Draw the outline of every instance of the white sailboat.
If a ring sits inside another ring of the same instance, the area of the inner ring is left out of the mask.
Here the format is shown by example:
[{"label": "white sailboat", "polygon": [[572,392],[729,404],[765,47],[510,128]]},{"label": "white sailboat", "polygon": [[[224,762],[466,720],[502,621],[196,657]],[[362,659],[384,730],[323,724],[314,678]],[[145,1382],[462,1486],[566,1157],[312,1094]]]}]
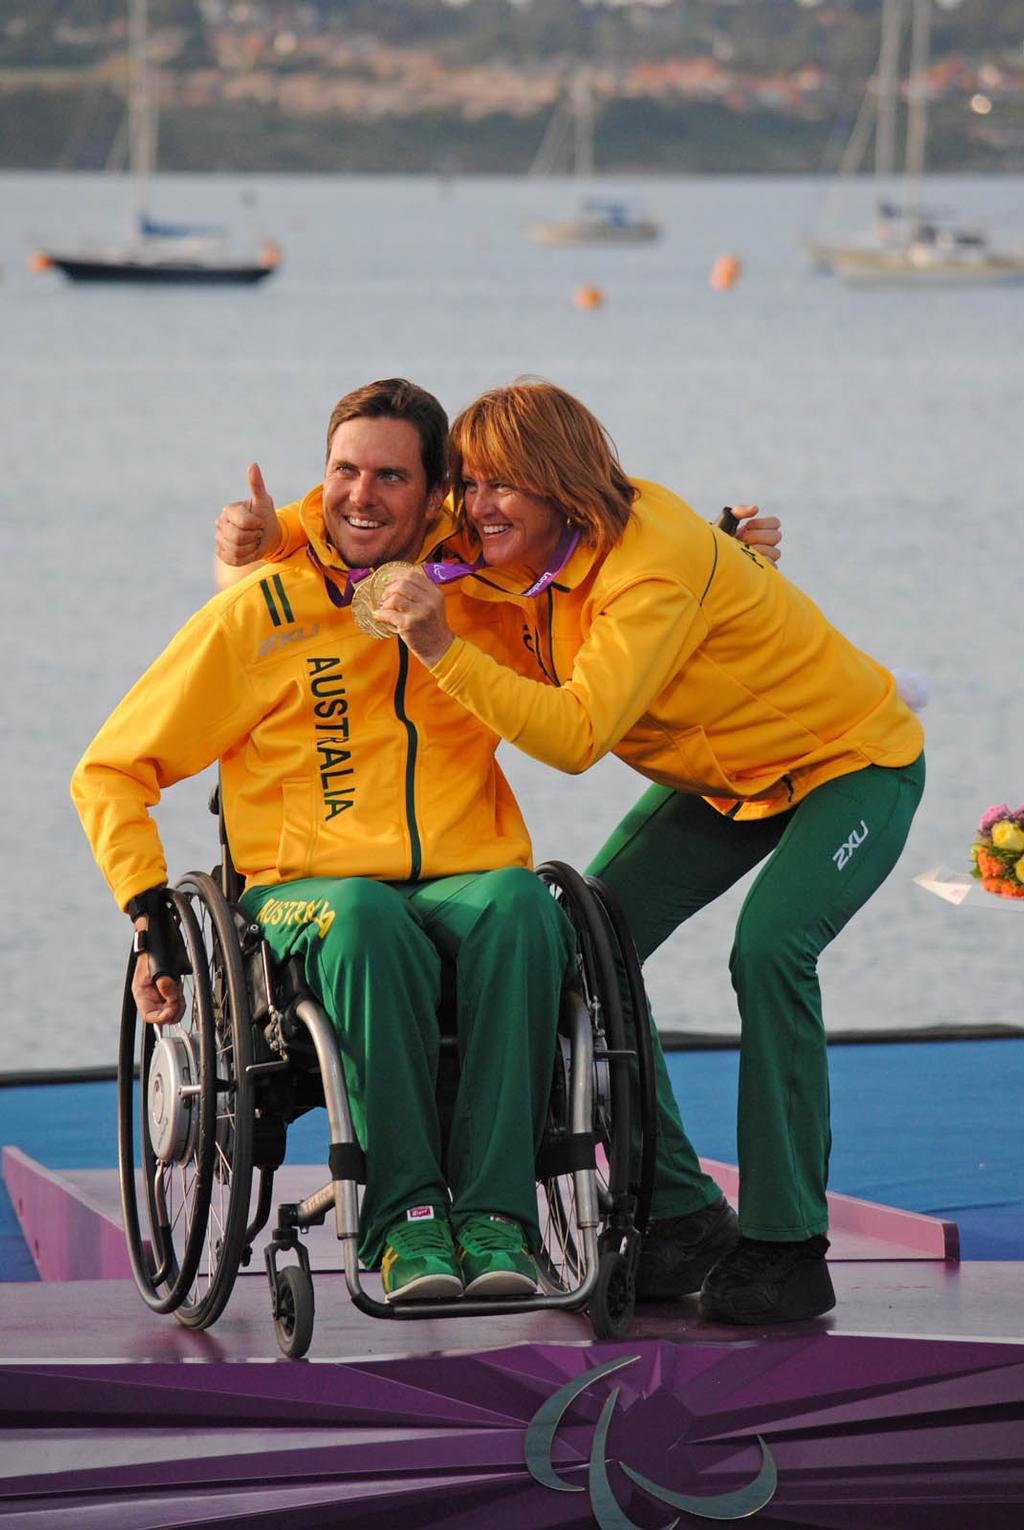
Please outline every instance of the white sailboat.
[{"label": "white sailboat", "polygon": [[129,0],[131,70],[128,109],[129,164],[133,186],[132,230],[123,242],[94,249],[68,250],[55,249],[38,252],[32,263],[36,270],[54,267],[76,282],[126,282],[156,284],[253,284],[271,275],[281,258],[277,246],[267,241],[257,256],[243,259],[230,253],[222,230],[202,225],[170,223],[155,220],[150,213],[150,186],[156,159],[157,127],[156,93],[148,55],[148,0]]},{"label": "white sailboat", "polygon": [[[533,176],[558,174],[569,157],[572,175],[584,185],[594,174],[595,107],[590,82],[581,72],[572,81],[568,91],[556,107],[529,172]],[[630,244],[649,242],[660,237],[661,227],[651,219],[638,214],[624,200],[588,195],[583,197],[575,216],[562,220],[536,220],[530,224],[531,237],[538,243],[561,246],[587,243]]]},{"label": "white sailboat", "polygon": [[[874,179],[876,190],[875,229],[856,239],[844,239],[827,232],[834,224],[836,195],[826,206],[820,235],[810,243],[813,263],[856,285],[975,285],[1024,280],[1024,250],[995,250],[983,230],[960,226],[945,214],[924,207],[922,193],[926,156],[928,83],[932,0],[883,0],[880,53],[877,68],[839,165],[836,194],[861,169],[868,143],[874,136]],[[909,14],[910,32],[905,144],[902,171],[897,171],[897,142],[902,81],[900,65]]]}]

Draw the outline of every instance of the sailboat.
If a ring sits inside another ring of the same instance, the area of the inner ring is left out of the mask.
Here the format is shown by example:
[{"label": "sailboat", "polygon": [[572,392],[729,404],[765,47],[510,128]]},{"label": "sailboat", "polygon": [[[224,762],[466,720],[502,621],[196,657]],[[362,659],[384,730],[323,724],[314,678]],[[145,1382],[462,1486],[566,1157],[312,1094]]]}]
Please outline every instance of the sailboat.
[{"label": "sailboat", "polygon": [[[585,183],[594,175],[595,109],[589,79],[582,73],[576,76],[554,112],[529,172],[531,176],[556,174],[564,163],[571,139],[571,171],[578,182]],[[537,242],[548,245],[572,245],[585,243],[630,244],[649,242],[660,237],[661,227],[651,219],[640,216],[623,200],[590,196],[583,198],[575,216],[565,220],[538,220],[530,224],[531,237]]]},{"label": "sailboat", "polygon": [[230,253],[222,230],[205,225],[170,223],[154,220],[149,211],[150,184],[155,166],[157,130],[156,98],[148,55],[148,0],[129,0],[131,70],[128,115],[129,161],[134,190],[132,227],[128,238],[119,244],[73,251],[56,249],[37,252],[31,263],[35,271],[54,267],[76,282],[125,282],[155,284],[252,284],[263,280],[275,270],[281,256],[277,246],[267,241],[255,258],[241,259]]},{"label": "sailboat", "polygon": [[[874,175],[877,192],[875,229],[858,240],[845,241],[825,234],[810,242],[813,263],[852,284],[972,285],[1024,280],[1024,250],[995,251],[983,230],[956,225],[947,215],[924,207],[921,192],[926,156],[928,75],[932,0],[884,0],[878,66],[841,159],[837,184],[860,169],[869,139],[874,135]],[[906,132],[902,175],[897,177],[896,148],[901,83],[900,60],[909,9],[911,18]],[[827,206],[822,222],[826,229],[832,208]]]}]

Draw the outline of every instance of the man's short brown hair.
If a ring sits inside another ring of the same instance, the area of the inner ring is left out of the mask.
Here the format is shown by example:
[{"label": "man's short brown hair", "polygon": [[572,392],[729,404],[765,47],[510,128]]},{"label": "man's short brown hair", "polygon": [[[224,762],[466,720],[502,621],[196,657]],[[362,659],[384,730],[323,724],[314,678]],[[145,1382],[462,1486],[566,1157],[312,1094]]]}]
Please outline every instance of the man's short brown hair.
[{"label": "man's short brown hair", "polygon": [[432,394],[403,378],[390,378],[369,383],[343,396],[334,407],[327,428],[327,456],[329,460],[333,437],[340,424],[356,418],[391,418],[407,421],[417,429],[428,492],[447,485],[448,420],[445,410]]}]

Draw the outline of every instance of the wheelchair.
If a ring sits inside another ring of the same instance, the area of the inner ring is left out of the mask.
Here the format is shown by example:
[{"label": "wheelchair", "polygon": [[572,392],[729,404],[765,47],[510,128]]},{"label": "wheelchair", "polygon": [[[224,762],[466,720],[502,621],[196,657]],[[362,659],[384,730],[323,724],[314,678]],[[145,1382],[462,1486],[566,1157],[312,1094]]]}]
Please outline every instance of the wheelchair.
[{"label": "wheelchair", "polygon": [[[636,1263],[653,1187],[656,1114],[651,1028],[638,960],[623,916],[608,889],[559,862],[543,863],[536,872],[563,908],[576,931],[575,969],[563,995],[547,1121],[535,1161],[542,1240],[538,1293],[518,1298],[385,1302],[365,1288],[357,1255],[359,1224],[358,1190],[364,1171],[333,1027],[293,961],[276,967],[259,927],[236,906],[242,884],[234,870],[220,813],[222,858],[212,873],[190,872],[169,892],[191,969],[181,980],[185,1010],[179,1023],[158,1029],[139,1020],[131,990],[136,955],[129,956],[121,1020],[118,1065],[118,1159],[123,1222],[132,1271],[142,1298],[155,1313],[172,1313],[187,1328],[206,1329],[220,1316],[272,1213],[274,1176],[285,1156],[287,1126],[310,1109],[327,1107],[329,1183],[300,1202],[280,1204],[264,1253],[276,1337],[285,1356],[301,1359],[313,1339],[315,1308],[310,1259],[300,1234],[333,1213],[347,1290],[358,1311],[394,1321],[523,1312],[546,1308],[586,1311],[596,1338],[624,1338],[633,1324]],[[456,1043],[442,1022],[437,1104],[444,1139],[457,1067]],[[628,994],[634,1023],[627,1025],[622,989]],[[220,812],[216,788],[210,810]]]}]

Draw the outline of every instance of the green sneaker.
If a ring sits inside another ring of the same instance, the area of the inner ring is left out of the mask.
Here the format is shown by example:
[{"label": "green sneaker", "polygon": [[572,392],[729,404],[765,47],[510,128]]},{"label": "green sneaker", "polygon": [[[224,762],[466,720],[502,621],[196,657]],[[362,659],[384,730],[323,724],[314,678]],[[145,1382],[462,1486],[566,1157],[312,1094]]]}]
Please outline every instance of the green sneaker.
[{"label": "green sneaker", "polygon": [[403,1218],[392,1224],[386,1236],[386,1246],[381,1265],[381,1272],[385,1299],[389,1301],[451,1298],[461,1296],[463,1287],[448,1221],[429,1206],[409,1208]]},{"label": "green sneaker", "polygon": [[537,1268],[529,1252],[521,1225],[512,1220],[498,1215],[475,1215],[467,1218],[457,1233],[457,1253],[461,1266],[466,1295],[487,1296],[516,1296],[534,1293],[537,1288]]}]

